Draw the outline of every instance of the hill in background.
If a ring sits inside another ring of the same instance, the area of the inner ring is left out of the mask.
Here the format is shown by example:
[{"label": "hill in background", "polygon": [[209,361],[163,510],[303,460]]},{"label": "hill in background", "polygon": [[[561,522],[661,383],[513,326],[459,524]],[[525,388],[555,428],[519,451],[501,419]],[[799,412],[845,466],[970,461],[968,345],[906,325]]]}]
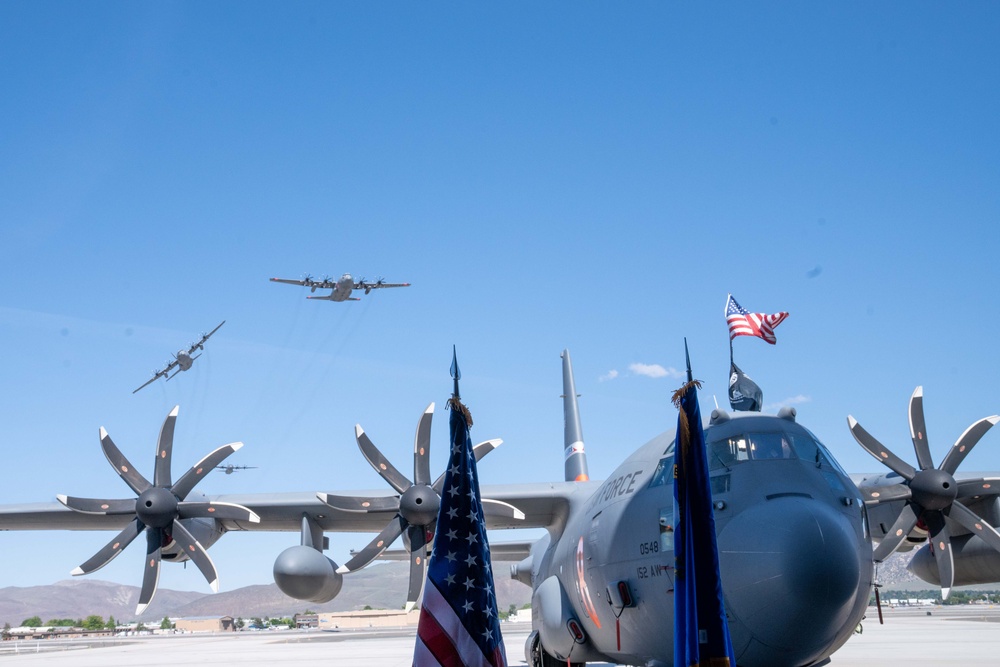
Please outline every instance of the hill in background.
[{"label": "hill in background", "polygon": [[[159,589],[150,607],[139,618],[134,615],[140,589],[136,586],[129,586],[92,579],[65,580],[49,586],[0,588],[0,626],[6,623],[16,627],[25,619],[37,615],[45,621],[60,618],[78,619],[93,615],[124,621],[139,620],[149,623],[166,617],[228,616],[239,617],[288,616],[305,611],[351,611],[370,607],[376,609],[401,609],[405,602],[408,583],[408,562],[385,562],[345,576],[343,590],[333,601],[320,605],[296,600],[285,595],[274,584],[250,586],[217,594]],[[512,603],[519,608],[531,600],[531,590],[526,586],[509,578],[507,564],[497,562],[494,567],[499,610],[507,610]]]}]

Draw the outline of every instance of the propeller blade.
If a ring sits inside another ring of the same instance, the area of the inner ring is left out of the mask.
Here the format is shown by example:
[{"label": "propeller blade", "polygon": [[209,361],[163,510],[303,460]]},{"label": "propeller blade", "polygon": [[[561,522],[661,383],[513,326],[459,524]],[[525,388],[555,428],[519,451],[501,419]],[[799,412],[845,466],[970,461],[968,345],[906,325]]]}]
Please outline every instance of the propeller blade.
[{"label": "propeller blade", "polygon": [[135,499],[116,499],[110,500],[73,497],[59,494],[57,500],[70,509],[82,513],[104,515],[112,515],[135,514]]},{"label": "propeller blade", "polygon": [[174,520],[171,533],[174,540],[182,547],[184,552],[203,574],[214,592],[218,592],[219,588],[217,571],[206,550],[188,530],[178,520]]},{"label": "propeller blade", "polygon": [[1000,495],[1000,478],[981,478],[979,479],[969,480],[958,482],[958,498],[964,498],[987,495]]},{"label": "propeller blade", "polygon": [[985,433],[1000,420],[1000,416],[994,415],[979,420],[970,426],[958,439],[941,464],[940,469],[953,475],[960,464]]},{"label": "propeller blade", "polygon": [[431,402],[419,419],[414,442],[414,484],[430,484],[430,469],[429,454],[431,425],[435,403]]},{"label": "propeller blade", "polygon": [[909,422],[911,435],[919,467],[923,471],[934,467],[926,435],[926,429],[924,417],[922,386],[917,386],[914,391],[909,402]]},{"label": "propeller blade", "polygon": [[[503,439],[491,439],[478,444],[474,446],[473,451],[476,461],[479,461],[490,452],[497,448],[503,443]],[[445,474],[443,472],[432,485],[432,487],[440,497],[443,489]]]},{"label": "propeller blade", "polygon": [[524,520],[525,516],[523,512],[516,507],[506,502],[490,499],[482,498],[481,502],[484,515],[489,517],[519,520]]},{"label": "propeller blade", "polygon": [[359,423],[355,428],[356,432],[356,439],[360,449],[365,458],[381,477],[387,481],[398,493],[402,494],[411,486],[411,482],[394,467],[381,453],[368,437]]},{"label": "propeller blade", "polygon": [[143,580],[135,616],[140,616],[146,609],[154,596],[157,589],[161,559],[162,529],[149,528],[147,532],[147,550],[144,568]]},{"label": "propeller blade", "polygon": [[168,489],[172,484],[171,477],[171,469],[172,449],[175,426],[179,409],[179,406],[175,406],[166,418],[160,431],[157,447],[154,474],[154,485]]},{"label": "propeller blade", "polygon": [[916,473],[915,469],[890,451],[876,439],[867,432],[850,414],[848,418],[849,427],[853,436],[860,445],[875,458],[908,481],[913,479]]},{"label": "propeller blade", "polygon": [[199,481],[219,464],[229,456],[243,447],[243,443],[237,442],[221,446],[206,456],[182,476],[179,481],[169,489],[181,502]]},{"label": "propeller blade", "polygon": [[358,552],[345,564],[338,568],[337,572],[343,574],[355,571],[364,567],[377,557],[401,535],[404,527],[404,520],[397,514],[389,523],[367,546]]},{"label": "propeller blade", "polygon": [[877,562],[881,562],[896,550],[899,545],[906,537],[916,524],[918,519],[917,515],[914,511],[912,504],[907,503],[886,535],[880,542],[873,554],[873,559]]},{"label": "propeller blade", "polygon": [[909,487],[904,484],[897,484],[889,486],[884,486],[872,487],[862,490],[865,504],[875,504],[900,500],[907,500],[912,497],[912,493]]},{"label": "propeller blade", "polygon": [[992,526],[971,510],[960,503],[955,502],[948,509],[944,511],[947,516],[955,520],[967,529],[971,531],[996,550],[1000,552],[1000,533]]},{"label": "propeller blade", "polygon": [[108,461],[119,475],[138,496],[152,486],[135,468],[117,447],[104,428],[100,427],[100,434],[101,446]]},{"label": "propeller blade", "polygon": [[954,582],[954,563],[950,535],[943,514],[937,510],[925,513],[934,557],[937,565],[943,600],[947,600]]},{"label": "propeller blade", "polygon": [[201,517],[222,520],[229,520],[256,523],[260,523],[260,517],[250,509],[239,504],[215,501],[210,502],[182,502],[178,504],[178,518],[184,519]]},{"label": "propeller blade", "polygon": [[408,590],[405,608],[406,612],[410,612],[419,600],[426,575],[427,557],[426,551],[427,541],[425,527],[412,525],[407,530],[410,544],[410,565]]},{"label": "propeller blade", "polygon": [[101,568],[112,560],[120,553],[141,533],[144,528],[143,524],[136,518],[124,529],[92,557],[71,572],[72,576],[77,576],[91,573]]},{"label": "propeller blade", "polygon": [[337,510],[348,512],[381,512],[386,511],[399,512],[399,496],[375,497],[344,496],[322,493],[316,493],[317,497],[324,503]]}]

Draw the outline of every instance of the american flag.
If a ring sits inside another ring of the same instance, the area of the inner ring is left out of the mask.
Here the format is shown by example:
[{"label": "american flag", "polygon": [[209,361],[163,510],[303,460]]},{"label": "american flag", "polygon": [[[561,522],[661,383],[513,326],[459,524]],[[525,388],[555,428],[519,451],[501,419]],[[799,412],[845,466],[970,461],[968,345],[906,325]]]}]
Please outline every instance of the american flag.
[{"label": "american flag", "polygon": [[749,313],[729,294],[725,311],[731,340],[738,336],[752,336],[759,337],[771,344],[776,344],[776,339],[773,329],[787,318],[789,313],[781,312],[770,315],[759,313]]},{"label": "american flag", "polygon": [[450,420],[451,442],[450,468],[446,472],[432,553],[429,563],[412,665],[416,667],[506,667],[506,657],[499,624],[489,548],[487,541],[476,468],[465,410],[456,401],[452,403]]}]

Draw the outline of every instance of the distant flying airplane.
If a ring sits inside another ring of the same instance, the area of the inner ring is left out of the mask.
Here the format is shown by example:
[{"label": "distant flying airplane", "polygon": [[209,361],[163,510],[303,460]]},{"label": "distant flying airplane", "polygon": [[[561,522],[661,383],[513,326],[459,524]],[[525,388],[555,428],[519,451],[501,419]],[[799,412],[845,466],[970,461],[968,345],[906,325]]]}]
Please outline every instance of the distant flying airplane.
[{"label": "distant flying airplane", "polygon": [[220,465],[216,466],[216,469],[223,470],[226,475],[230,475],[236,472],[249,469],[256,469],[256,466],[238,465],[228,464],[230,465]]},{"label": "distant flying airplane", "polygon": [[[200,354],[193,354],[198,350],[203,350],[205,342],[226,322],[224,321],[208,333],[203,335],[198,342],[194,343],[186,350],[181,350],[176,353],[173,360],[167,363],[162,370],[154,371],[153,377],[145,383],[132,392],[134,394],[143,388],[147,386],[161,377],[166,377],[167,381],[172,378],[178,373],[190,369],[194,360],[201,356]],[[175,367],[179,369],[172,374],[170,373]]]},{"label": "distant flying airplane", "polygon": [[338,302],[347,301],[359,301],[359,298],[350,296],[354,290],[363,290],[367,296],[373,289],[400,287],[407,287],[411,283],[386,283],[380,278],[373,282],[368,282],[363,278],[356,281],[350,274],[346,273],[336,280],[325,277],[319,280],[315,280],[309,275],[304,276],[301,280],[277,278],[271,278],[271,282],[276,282],[309,287],[313,293],[318,289],[332,289],[331,294],[324,296],[306,296],[310,299],[327,300]]},{"label": "distant flying airplane", "polygon": [[[713,409],[705,430],[725,607],[739,667],[798,667],[823,665],[854,633],[866,612],[875,577],[874,565],[895,550],[919,549],[911,566],[916,575],[943,588],[1000,581],[1000,504],[1000,476],[956,470],[963,459],[1000,417],[982,419],[962,434],[938,467],[934,467],[924,428],[923,393],[919,388],[910,399],[910,429],[918,464],[915,468],[883,446],[850,418],[849,427],[861,445],[893,472],[849,477],[824,445],[785,407],[775,415]],[[484,521],[491,534],[491,560],[515,561],[510,576],[532,588],[532,629],[525,648],[528,667],[578,666],[591,662],[670,667],[673,663],[674,565],[674,432],[665,432],[635,450],[603,481],[589,480],[569,351],[563,351],[564,443],[563,481],[482,485]],[[421,415],[413,444],[413,477],[396,469],[358,424],[354,431],[361,453],[391,490],[202,495],[193,486],[243,445],[235,443],[214,450],[173,482],[170,463],[177,408],[168,415],[157,444],[152,480],[147,480],[100,429],[103,454],[133,494],[123,499],[57,496],[58,502],[0,506],[0,530],[84,530],[121,531],[72,573],[85,575],[105,565],[145,532],[144,572],[137,616],[143,612],[155,593],[161,561],[192,561],[215,589],[218,577],[207,550],[226,533],[256,530],[294,532],[300,536],[274,559],[274,582],[290,597],[319,604],[338,596],[346,575],[381,557],[410,561],[409,606],[420,599],[431,540],[447,540],[459,555],[468,536],[435,533],[443,479],[431,477],[429,458],[432,405]],[[326,556],[326,531],[380,534],[340,567]],[[545,527],[542,537],[493,543],[493,530]],[[477,459],[499,444],[493,440],[473,448]],[[299,465],[315,465],[315,458],[303,455]],[[403,549],[386,551],[400,537]]]}]

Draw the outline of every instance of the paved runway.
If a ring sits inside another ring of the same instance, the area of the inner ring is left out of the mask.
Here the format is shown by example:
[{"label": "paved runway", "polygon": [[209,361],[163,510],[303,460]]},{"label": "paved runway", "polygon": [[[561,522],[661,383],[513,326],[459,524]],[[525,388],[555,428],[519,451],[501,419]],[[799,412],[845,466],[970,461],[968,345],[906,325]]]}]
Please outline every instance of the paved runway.
[{"label": "paved runway", "polygon": [[[0,666],[13,665],[32,667],[175,667],[182,664],[203,667],[271,667],[283,665],[324,664],[348,667],[410,667],[414,635],[411,630],[394,632],[327,633],[318,631],[295,633],[247,632],[230,635],[190,635],[140,638],[116,645],[53,651],[47,649],[75,646],[64,641],[0,643]],[[996,664],[1000,657],[1000,609],[954,608],[932,608],[930,616],[925,609],[886,609],[886,625],[879,626],[873,610],[865,622],[863,633],[855,636],[833,656],[831,667],[864,667],[891,665],[948,667],[975,664]],[[503,629],[510,665],[523,664],[523,648],[528,629],[525,625],[505,625]],[[602,662],[591,667],[606,667]]]}]

